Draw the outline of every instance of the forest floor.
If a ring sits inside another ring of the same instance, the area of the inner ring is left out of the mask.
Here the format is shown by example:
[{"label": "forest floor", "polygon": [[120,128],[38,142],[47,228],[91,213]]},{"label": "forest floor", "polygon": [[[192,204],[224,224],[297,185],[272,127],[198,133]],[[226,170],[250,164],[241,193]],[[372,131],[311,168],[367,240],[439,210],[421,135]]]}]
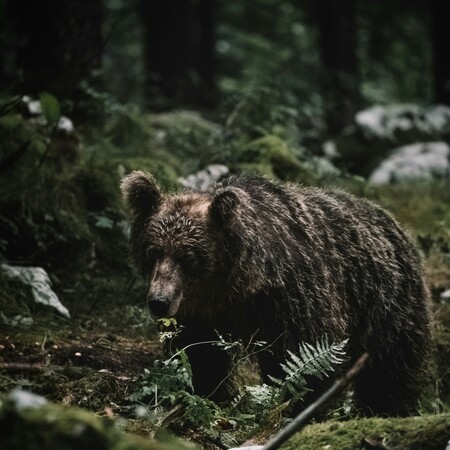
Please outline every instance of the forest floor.
[{"label": "forest floor", "polygon": [[[37,314],[33,327],[21,330],[14,328],[0,330],[0,392],[8,392],[15,388],[24,389],[39,395],[57,404],[80,407],[92,412],[98,416],[112,419],[119,423],[120,427],[131,433],[153,438],[159,427],[145,417],[139,418],[136,414],[136,407],[146,405],[130,400],[129,396],[139,388],[144,370],[153,368],[155,360],[163,358],[163,346],[158,340],[156,325],[144,325],[146,330],[131,328],[116,317],[108,322],[115,314],[110,309],[102,315],[99,312],[93,320],[82,314],[76,320],[68,321],[57,316],[42,312]],[[214,449],[225,448],[198,427],[179,426],[176,413],[173,418],[166,419],[164,426],[169,426],[173,433],[190,440],[203,448]],[[161,411],[161,418],[171,416],[171,410]],[[116,309],[116,313],[120,316],[120,308],[112,306],[112,310]]]},{"label": "forest floor", "polygon": [[[0,392],[8,392],[17,387],[36,393],[57,404],[81,407],[99,416],[113,419],[129,432],[147,437],[154,437],[162,423],[177,435],[196,443],[203,448],[218,449],[230,448],[249,439],[256,443],[263,443],[285,422],[279,410],[275,418],[263,423],[247,418],[244,426],[237,425],[234,417],[228,417],[222,409],[214,431],[203,426],[180,424],[176,401],[172,407],[157,410],[159,415],[152,417],[135,415],[139,407],[148,407],[144,400],[131,400],[130,396],[141,389],[145,370],[153,369],[155,360],[164,360],[163,349],[159,341],[157,326],[150,316],[143,302],[145,290],[130,271],[124,270],[126,250],[124,245],[113,254],[120,261],[106,270],[98,263],[84,273],[65,266],[54,272],[55,289],[64,305],[71,311],[72,319],[66,319],[51,310],[33,305],[32,300],[14,285],[1,285],[0,310],[8,316],[20,315],[32,317],[33,323],[27,326],[3,326],[0,330]],[[304,431],[309,440],[304,442],[305,448],[320,448],[338,438],[337,448],[354,448],[356,436],[369,436],[383,435],[383,430],[391,430],[389,436],[405,436],[406,429],[422,429],[426,446],[409,448],[430,448],[426,430],[439,430],[449,422],[450,400],[450,301],[440,296],[450,285],[449,192],[444,189],[426,189],[414,195],[407,188],[372,191],[368,196],[389,209],[405,227],[411,231],[422,252],[433,301],[435,353],[428,384],[420,409],[424,422],[399,422],[400,429],[392,422],[348,421],[350,416],[335,414],[326,417],[347,421],[346,429],[341,429],[341,422],[326,421]],[[344,437],[349,439],[348,447],[340,446]]]},{"label": "forest floor", "polygon": [[143,369],[152,367],[154,359],[161,356],[161,346],[157,340],[142,336],[131,335],[122,329],[102,329],[100,325],[87,327],[84,319],[80,318],[73,323],[64,323],[61,319],[53,318],[53,321],[43,321],[40,325],[39,320],[32,330],[1,332],[0,337],[0,390],[4,391],[19,386],[45,396],[49,400],[67,405],[77,405],[88,409],[101,415],[110,415],[127,410],[126,398],[133,391],[133,384],[142,373]]},{"label": "forest floor", "polygon": [[[130,401],[129,396],[137,389],[144,369],[152,367],[155,360],[163,356],[162,346],[158,341],[156,326],[147,324],[144,329],[133,329],[116,319],[108,323],[107,319],[117,315],[111,310],[96,315],[95,319],[82,315],[71,321],[41,312],[36,315],[34,327],[24,330],[11,329],[0,332],[0,391],[5,392],[17,387],[37,393],[58,404],[82,407],[93,412],[98,416],[122,420],[126,431],[154,438],[156,429],[153,424],[144,419],[137,419],[135,415],[136,402]],[[439,369],[433,374],[429,390],[429,396],[423,412],[430,413],[433,408],[432,403],[439,401],[433,406],[442,413],[435,417],[426,415],[421,422],[408,421],[392,422],[358,420],[345,423],[328,420],[305,430],[305,440],[299,442],[306,447],[297,447],[291,442],[291,448],[315,448],[314,445],[332,445],[335,439],[346,443],[343,448],[351,448],[357,441],[357,436],[365,436],[367,449],[372,445],[381,445],[381,436],[404,438],[412,430],[418,430],[411,439],[418,439],[420,429],[420,442],[438,438],[437,430],[448,432],[449,415],[441,414],[449,409],[445,402],[444,394],[448,397],[449,376],[448,372],[450,323],[450,308],[448,304],[435,304],[435,312],[437,331],[437,358]],[[219,449],[226,447],[199,428],[178,427],[175,420],[172,431],[204,448]],[[264,443],[275,429],[259,429],[254,432],[252,443]],[[434,434],[432,438],[427,435],[427,430]]]},{"label": "forest floor", "polygon": [[[0,394],[19,388],[39,394],[58,404],[81,407],[99,416],[116,419],[127,431],[151,437],[162,421],[175,433],[199,444],[204,448],[219,449],[231,447],[255,436],[257,442],[263,442],[286,421],[280,410],[276,411],[277,419],[264,423],[244,411],[240,420],[250,425],[243,431],[236,424],[236,417],[223,416],[225,409],[220,410],[221,416],[215,420],[215,434],[204,426],[180,425],[175,397],[173,407],[158,412],[157,422],[147,416],[136,417],[139,406],[149,407],[144,401],[131,400],[129,396],[142,389],[145,370],[153,369],[155,360],[164,359],[156,325],[144,305],[145,289],[140,285],[127,260],[127,240],[123,230],[125,217],[119,191],[119,175],[126,170],[143,168],[165,176],[161,179],[167,189],[176,186],[178,176],[187,174],[174,169],[173,155],[162,151],[150,157],[141,150],[146,139],[151,143],[159,134],[147,136],[147,121],[131,133],[135,154],[128,147],[126,155],[117,151],[122,145],[119,131],[128,132],[129,120],[119,122],[108,143],[85,137],[82,150],[75,139],[67,139],[49,146],[45,135],[17,116],[3,118],[5,149],[27,150],[19,163],[1,177],[0,254],[6,263],[44,267],[53,282],[54,290],[72,315],[70,320],[34,303],[30,292],[0,276]],[[450,398],[450,300],[440,295],[450,288],[450,190],[444,185],[370,187],[358,178],[344,178],[338,186],[360,196],[367,197],[389,210],[412,235],[422,253],[433,300],[435,352],[428,385],[420,409],[426,423],[449,422]],[[172,147],[188,142],[190,146],[176,160],[189,174],[198,164],[198,149],[205,143],[204,132],[217,133],[201,122],[195,134],[188,126],[189,132],[166,133]],[[245,156],[242,169],[262,169],[256,165],[261,155],[274,153],[273,161],[282,163],[280,167],[269,164],[261,173],[283,175],[281,168],[292,168],[292,155],[287,154],[279,138],[258,139],[257,148],[250,147],[256,159],[250,166]],[[355,448],[354,440],[346,446],[331,446],[327,440],[332,433],[363,436],[370,435],[370,426],[386,426],[377,421],[354,422],[343,416],[350,429],[343,432],[340,423],[326,421],[315,430],[323,439],[306,448]],[[76,165],[70,158],[81,150],[91,154],[92,160],[79,159]],[[296,178],[285,178],[306,184],[300,164]],[[16,316],[27,320],[22,324],[7,324]],[[106,149],[107,159],[94,157],[102,148]],[[353,430],[360,422],[365,431],[358,434]],[[191,155],[190,164],[185,167],[186,155]],[[414,421],[401,423],[415,428]],[[225,444],[222,438],[226,435],[232,438]],[[211,148],[215,148],[215,141],[211,139]],[[200,415],[192,420],[205,418]]]}]

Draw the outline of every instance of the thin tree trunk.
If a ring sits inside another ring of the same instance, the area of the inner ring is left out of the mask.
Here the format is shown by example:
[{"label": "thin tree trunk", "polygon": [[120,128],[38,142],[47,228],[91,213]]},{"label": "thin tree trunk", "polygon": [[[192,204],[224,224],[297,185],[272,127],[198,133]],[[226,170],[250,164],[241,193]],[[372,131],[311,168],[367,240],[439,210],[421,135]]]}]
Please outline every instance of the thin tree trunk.
[{"label": "thin tree trunk", "polygon": [[198,15],[199,35],[197,39],[198,44],[197,46],[198,50],[195,63],[196,70],[198,71],[201,84],[199,91],[199,101],[201,106],[210,107],[214,106],[216,100],[215,77],[217,69],[215,55],[215,0],[200,0],[198,7]]},{"label": "thin tree trunk", "polygon": [[84,78],[88,77],[93,70],[99,68],[101,64],[101,54],[103,42],[101,33],[102,5],[102,0],[91,0],[87,2],[80,0],[48,0],[44,2],[39,2],[32,0],[13,0],[16,18],[17,34],[19,39],[18,58],[17,64],[23,76],[21,88],[23,92],[33,93],[45,90],[50,90],[57,95],[63,97],[70,97]]},{"label": "thin tree trunk", "polygon": [[215,70],[214,47],[214,0],[173,0],[169,2],[164,0],[142,0],[142,6],[144,25],[144,52],[146,75],[146,97],[148,105],[155,109],[166,109],[176,105],[183,104],[199,106],[210,106],[214,95],[214,80]]},{"label": "thin tree trunk", "polygon": [[359,104],[359,80],[358,71],[355,5],[355,0],[318,0],[318,11],[321,57],[325,71],[324,82],[324,98],[327,122],[330,132],[338,132],[352,121]]},{"label": "thin tree trunk", "polygon": [[449,25],[450,5],[448,0],[432,0],[432,15],[433,19],[432,30],[432,36],[434,60],[434,100],[439,103],[450,105],[450,29]]}]

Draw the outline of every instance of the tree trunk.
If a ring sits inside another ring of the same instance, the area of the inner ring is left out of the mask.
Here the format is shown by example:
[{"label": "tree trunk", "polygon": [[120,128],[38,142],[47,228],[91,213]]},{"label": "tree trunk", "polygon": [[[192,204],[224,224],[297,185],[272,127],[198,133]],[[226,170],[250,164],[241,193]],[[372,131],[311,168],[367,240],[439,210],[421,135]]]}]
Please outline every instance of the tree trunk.
[{"label": "tree trunk", "polygon": [[198,5],[198,38],[197,36],[198,47],[195,64],[198,71],[201,84],[198,91],[199,105],[207,107],[213,107],[216,99],[215,82],[216,68],[215,49],[215,4],[214,0],[201,0]]},{"label": "tree trunk", "polygon": [[351,123],[359,104],[359,81],[358,70],[355,7],[355,0],[318,0],[318,15],[321,56],[325,71],[324,82],[324,97],[326,118],[328,126],[330,132],[334,133],[338,132],[347,125]]},{"label": "tree trunk", "polygon": [[450,105],[450,29],[448,24],[448,20],[450,12],[450,6],[448,0],[432,0],[432,15],[433,19],[432,30],[432,34],[434,61],[434,98],[435,102]]},{"label": "tree trunk", "polygon": [[146,96],[147,102],[153,109],[166,109],[176,105],[185,104],[199,106],[211,106],[214,99],[214,81],[215,69],[214,46],[214,0],[173,0],[169,2],[164,0],[142,0],[142,6],[144,25],[144,51],[146,75]]},{"label": "tree trunk", "polygon": [[103,41],[101,36],[102,0],[91,0],[87,2],[80,0],[48,0],[44,2],[39,2],[32,0],[13,0],[12,4],[15,10],[17,33],[19,40],[17,65],[22,74],[21,92],[33,93],[48,90],[60,97],[70,97],[83,79],[89,76],[92,71],[100,67]]}]

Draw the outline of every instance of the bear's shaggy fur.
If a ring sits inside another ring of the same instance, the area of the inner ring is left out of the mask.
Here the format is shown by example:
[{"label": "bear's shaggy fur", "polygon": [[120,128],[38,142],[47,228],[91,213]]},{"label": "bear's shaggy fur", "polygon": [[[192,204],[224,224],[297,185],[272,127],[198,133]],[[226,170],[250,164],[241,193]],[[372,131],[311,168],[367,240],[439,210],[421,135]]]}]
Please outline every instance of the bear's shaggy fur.
[{"label": "bear's shaggy fur", "polygon": [[[263,380],[269,375],[281,377],[280,362],[284,362],[288,349],[297,353],[299,341],[313,343],[325,335],[336,342],[349,337],[347,351],[350,363],[366,351],[370,353],[370,361],[354,386],[356,404],[370,414],[408,414],[414,410],[425,374],[430,345],[430,323],[429,298],[418,255],[411,241],[389,214],[370,202],[345,193],[278,183],[256,176],[233,178],[204,192],[189,192],[163,196],[151,175],[136,170],[123,179],[122,188],[125,200],[131,212],[131,253],[136,264],[149,283],[148,301],[151,310],[158,316],[175,316],[184,327],[177,345],[218,339],[216,332],[245,340],[263,340],[271,344],[270,350],[257,354]],[[211,394],[228,374],[230,368],[226,353],[216,346],[199,345],[189,348],[196,393]]]}]

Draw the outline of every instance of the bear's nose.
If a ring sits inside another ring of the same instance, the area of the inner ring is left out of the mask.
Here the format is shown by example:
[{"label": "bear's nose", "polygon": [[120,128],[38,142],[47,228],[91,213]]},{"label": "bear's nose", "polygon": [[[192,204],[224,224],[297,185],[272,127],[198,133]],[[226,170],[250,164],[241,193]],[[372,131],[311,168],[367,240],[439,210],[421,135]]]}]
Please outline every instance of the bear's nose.
[{"label": "bear's nose", "polygon": [[148,301],[148,306],[152,313],[158,317],[163,317],[167,315],[169,308],[170,304],[170,300],[166,297],[157,295],[152,295],[154,296],[149,296]]}]

